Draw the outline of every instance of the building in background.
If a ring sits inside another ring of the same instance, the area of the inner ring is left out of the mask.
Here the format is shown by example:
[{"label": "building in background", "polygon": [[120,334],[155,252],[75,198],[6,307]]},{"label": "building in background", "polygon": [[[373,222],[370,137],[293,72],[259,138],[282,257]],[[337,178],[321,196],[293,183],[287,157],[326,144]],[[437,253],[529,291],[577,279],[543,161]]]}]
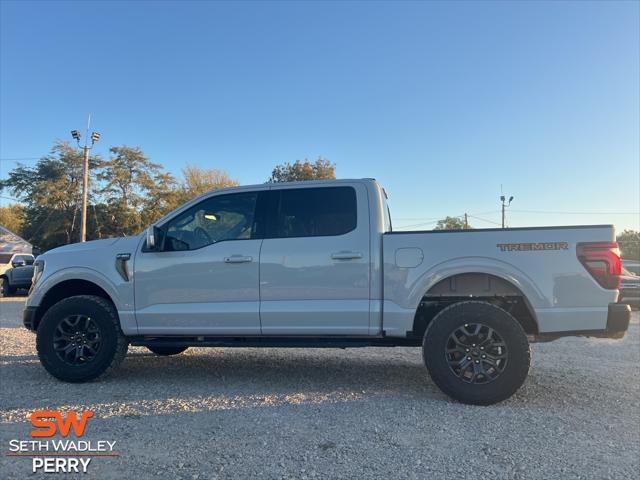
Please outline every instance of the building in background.
[{"label": "building in background", "polygon": [[32,254],[33,252],[33,245],[4,227],[0,226],[0,255],[5,254],[23,253]]}]

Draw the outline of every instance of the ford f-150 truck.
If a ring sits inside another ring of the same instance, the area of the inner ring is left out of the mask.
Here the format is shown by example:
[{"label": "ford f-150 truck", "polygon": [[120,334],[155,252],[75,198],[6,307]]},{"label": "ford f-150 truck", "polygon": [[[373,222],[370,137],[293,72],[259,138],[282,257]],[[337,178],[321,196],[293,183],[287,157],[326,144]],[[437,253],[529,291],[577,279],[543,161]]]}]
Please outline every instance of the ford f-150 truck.
[{"label": "ford f-150 truck", "polygon": [[216,190],[188,202],[138,236],[101,240],[59,247],[37,257],[32,288],[24,314],[24,325],[35,332],[39,361],[51,375],[68,382],[84,382],[104,374],[124,358],[128,345],[146,346],[158,355],[176,355],[193,346],[303,347],[420,346],[431,378],[449,396],[466,403],[491,404],[510,397],[524,382],[531,364],[529,343],[573,335],[620,338],[628,328],[630,308],[617,302],[621,265],[612,225],[592,226],[393,232],[385,192],[374,179],[265,184]]}]

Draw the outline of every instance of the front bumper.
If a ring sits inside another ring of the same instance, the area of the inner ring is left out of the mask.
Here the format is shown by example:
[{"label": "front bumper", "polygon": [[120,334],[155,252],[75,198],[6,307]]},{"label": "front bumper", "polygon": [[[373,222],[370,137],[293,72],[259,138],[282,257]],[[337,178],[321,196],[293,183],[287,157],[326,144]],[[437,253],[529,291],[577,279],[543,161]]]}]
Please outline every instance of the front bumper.
[{"label": "front bumper", "polygon": [[32,331],[36,331],[36,321],[35,323],[36,317],[37,307],[33,306],[29,306],[24,309],[23,314],[23,324],[27,329]]}]

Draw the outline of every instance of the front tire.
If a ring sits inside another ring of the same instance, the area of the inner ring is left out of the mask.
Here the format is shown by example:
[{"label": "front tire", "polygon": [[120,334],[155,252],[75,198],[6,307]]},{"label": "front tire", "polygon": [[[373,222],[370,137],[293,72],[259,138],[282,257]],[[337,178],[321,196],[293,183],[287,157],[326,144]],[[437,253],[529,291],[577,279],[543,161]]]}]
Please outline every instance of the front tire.
[{"label": "front tire", "polygon": [[517,391],[526,379],[530,365],[530,347],[525,333],[518,321],[510,314],[504,310],[487,302],[467,301],[454,304],[442,310],[434,317],[426,331],[423,340],[423,359],[433,381],[444,393],[461,402],[478,405],[490,405],[507,399]]},{"label": "front tire", "polygon": [[158,346],[146,346],[150,351],[158,355],[163,356],[168,356],[180,354],[188,349],[188,347],[174,347],[166,346],[168,347]]},{"label": "front tire", "polygon": [[42,365],[51,375],[63,381],[76,383],[90,381],[110,371],[119,365],[126,355],[128,343],[120,328],[118,316],[112,304],[102,297],[86,295],[65,298],[48,309],[38,326],[36,345],[39,358]]}]

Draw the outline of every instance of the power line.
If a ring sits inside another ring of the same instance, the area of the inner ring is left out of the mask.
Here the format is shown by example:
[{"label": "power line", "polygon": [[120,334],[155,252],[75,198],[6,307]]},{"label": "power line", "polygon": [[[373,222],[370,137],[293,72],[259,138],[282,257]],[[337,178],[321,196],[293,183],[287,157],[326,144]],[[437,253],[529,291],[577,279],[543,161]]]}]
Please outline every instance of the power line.
[{"label": "power line", "polygon": [[3,157],[5,158],[0,158],[0,161],[34,161],[39,160],[42,158],[40,157]]},{"label": "power line", "polygon": [[475,216],[476,215],[468,215],[468,216],[477,220],[478,220],[496,225],[501,226],[501,223],[490,220],[489,220]]},{"label": "power line", "polygon": [[394,217],[395,220],[406,220],[404,221],[411,220],[438,220],[441,218],[439,217]]},{"label": "power line", "polygon": [[[476,214],[463,214],[455,216],[447,216],[450,218],[455,218],[464,219],[465,215],[474,219],[497,225],[500,225],[500,223],[490,220],[485,219],[477,216],[478,215],[491,214],[496,213],[500,213],[500,211],[489,211],[485,212],[481,212]],[[414,224],[398,226],[395,228],[413,228],[426,226],[436,224],[441,220],[445,219],[440,217],[438,219],[434,219],[437,217],[432,217],[433,221],[425,222]],[[426,220],[430,218],[425,218]]]},{"label": "power line", "polygon": [[510,210],[511,212],[524,213],[547,214],[578,215],[595,215],[599,214],[610,215],[640,215],[640,212],[623,212],[601,211],[552,211],[530,210]]},{"label": "power line", "polygon": [[[439,220],[445,217],[394,217],[394,219],[398,221],[405,220],[405,221],[412,220],[425,220],[423,221],[432,220]],[[494,210],[492,211],[477,212],[472,215],[482,215],[489,214],[500,213],[500,210]],[[464,214],[456,216],[452,218],[464,217]]]},{"label": "power line", "polygon": [[[439,220],[435,220],[435,221],[428,222],[416,224],[409,225],[397,226],[396,228],[400,229],[403,228],[413,228],[425,226],[435,224],[437,224]],[[458,218],[456,217],[455,217],[453,218]]]}]

